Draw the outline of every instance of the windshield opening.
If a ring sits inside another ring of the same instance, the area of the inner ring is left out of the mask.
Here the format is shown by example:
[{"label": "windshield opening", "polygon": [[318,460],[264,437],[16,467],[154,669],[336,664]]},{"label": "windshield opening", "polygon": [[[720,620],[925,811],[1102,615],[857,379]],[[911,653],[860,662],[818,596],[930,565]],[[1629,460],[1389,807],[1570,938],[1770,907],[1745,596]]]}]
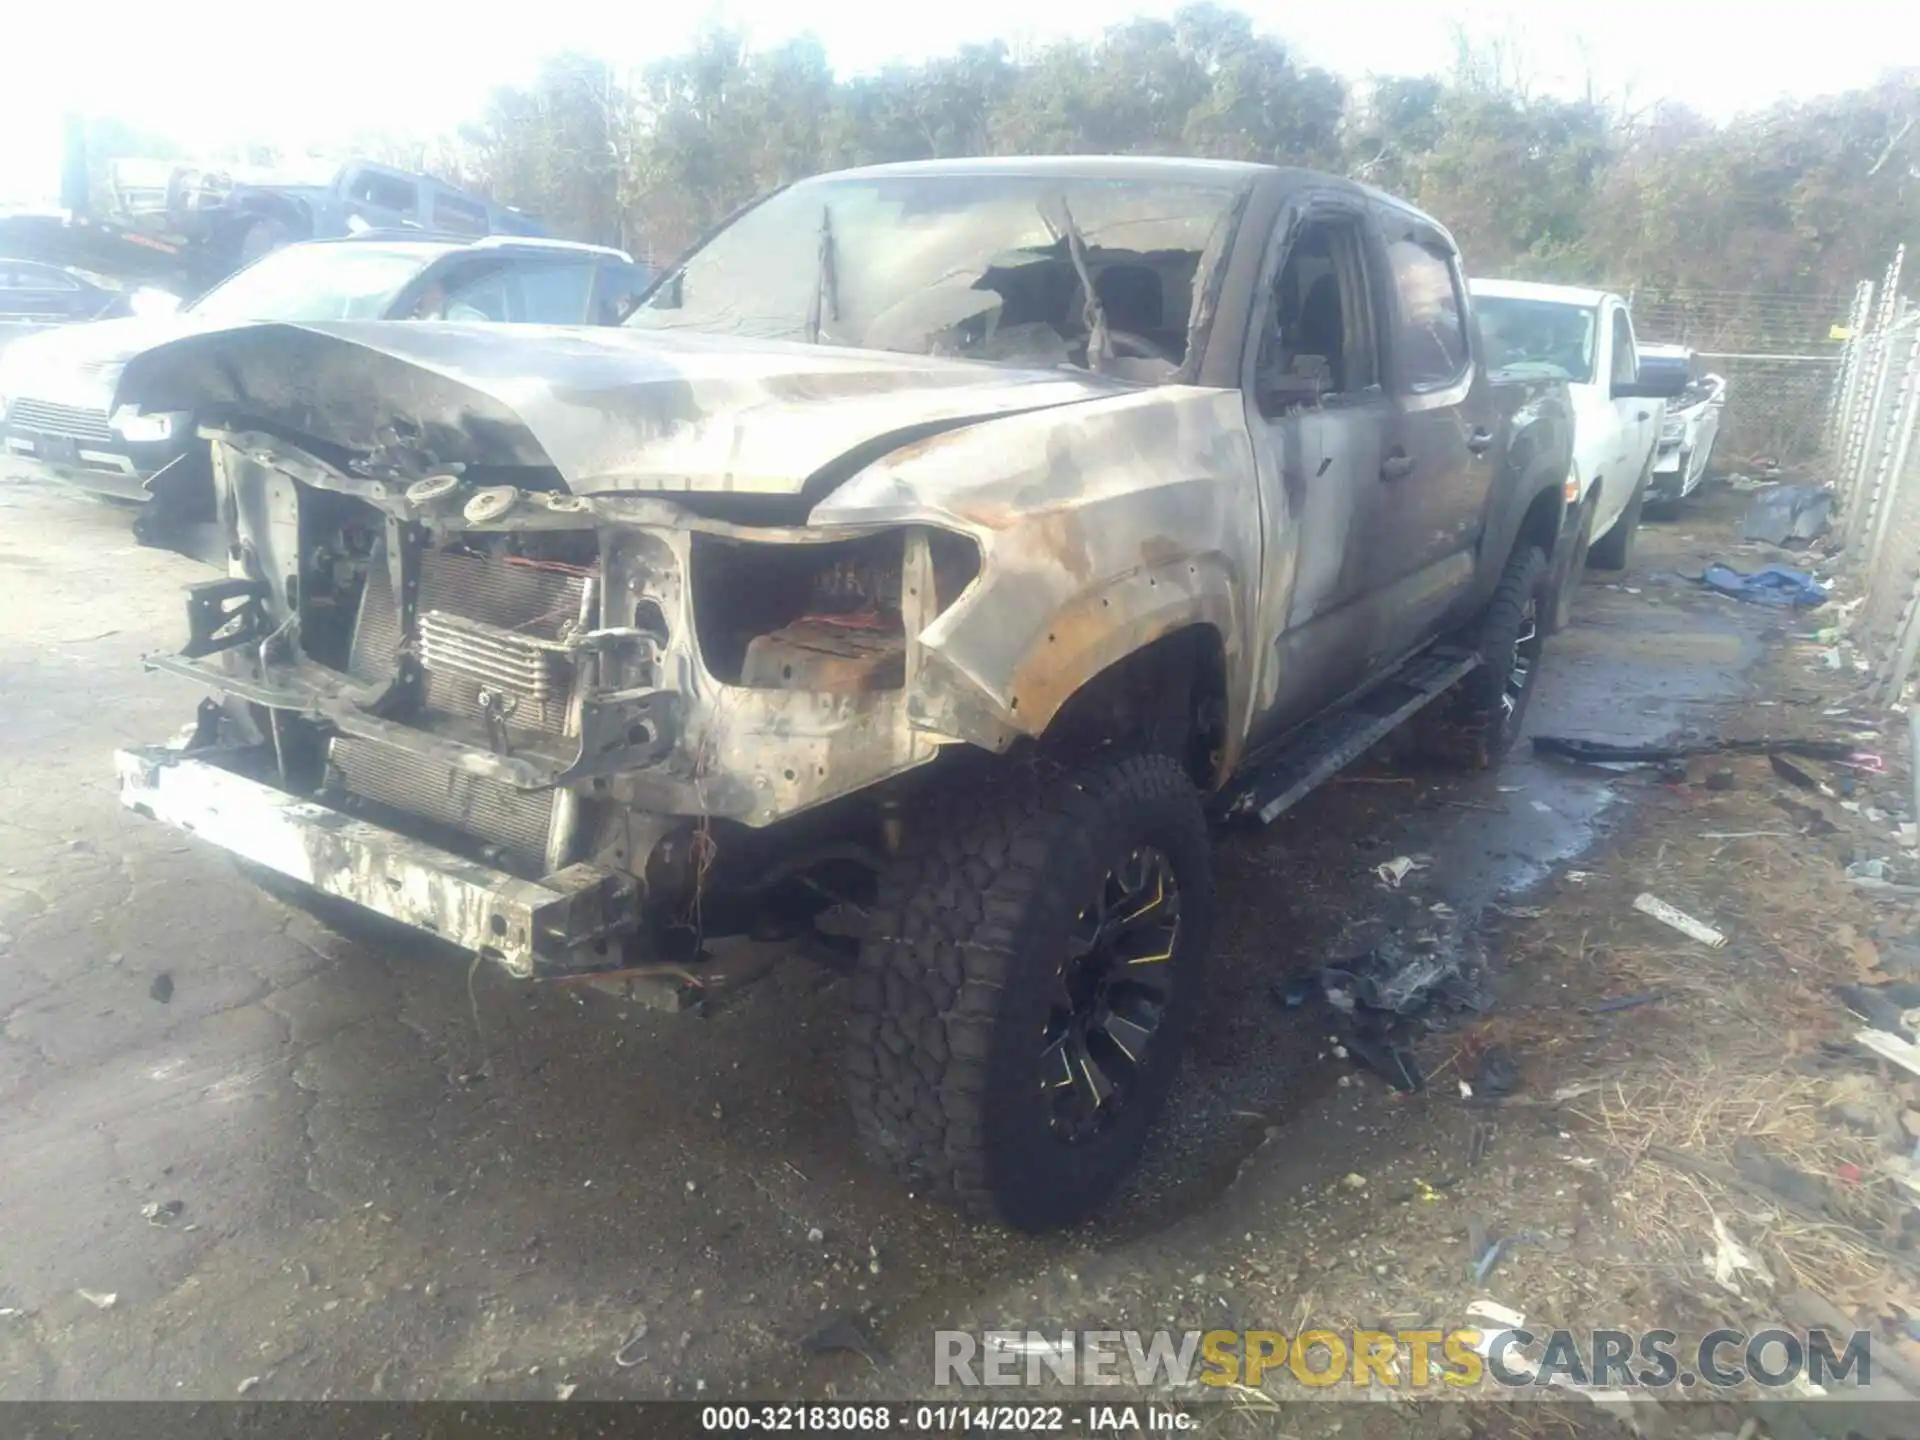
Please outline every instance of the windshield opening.
[{"label": "windshield opening", "polygon": [[194,314],[222,321],[321,321],[383,318],[398,294],[435,258],[435,252],[419,247],[391,247],[363,242],[292,245],[273,252],[205,293],[189,307]]},{"label": "windshield opening", "polygon": [[1186,359],[1208,281],[1230,237],[1244,185],[1001,175],[884,175],[824,179],[798,183],[748,211],[691,256],[625,323],[637,328],[693,331],[1039,366],[1073,365],[1147,382],[1173,378]]},{"label": "windshield opening", "polygon": [[1573,383],[1592,382],[1599,314],[1595,308],[1559,302],[1476,295],[1473,300],[1491,370],[1522,366],[1546,366],[1561,371]]}]

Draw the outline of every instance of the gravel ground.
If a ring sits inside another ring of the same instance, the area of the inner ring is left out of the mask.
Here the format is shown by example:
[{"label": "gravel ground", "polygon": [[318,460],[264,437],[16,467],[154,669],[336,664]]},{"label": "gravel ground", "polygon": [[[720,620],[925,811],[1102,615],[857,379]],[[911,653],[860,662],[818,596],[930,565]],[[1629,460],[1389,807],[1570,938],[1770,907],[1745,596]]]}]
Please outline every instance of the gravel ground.
[{"label": "gravel ground", "polygon": [[[108,752],[172,735],[192,714],[192,688],[140,670],[139,655],[180,642],[180,585],[205,571],[131,543],[125,513],[18,481],[0,484],[0,790],[0,1398],[231,1397],[389,1397],[597,1398],[925,1391],[934,1327],[1086,1309],[1117,1326],[1138,1315],[1289,1324],[1317,1274],[1362,1262],[1382,1307],[1415,1288],[1426,1260],[1394,1249],[1342,1176],[1434,1172],[1456,1135],[1430,1113],[1442,1090],[1405,1102],[1331,1052],[1312,1008],[1277,1004],[1273,987],[1377,920],[1398,923],[1438,901],[1490,947],[1496,990],[1529,983],[1500,959],[1507,909],[1630,815],[1638,792],[1606,775],[1520,760],[1470,782],[1368,769],[1326,790],[1271,832],[1225,842],[1218,855],[1222,912],[1211,995],[1168,1115],[1137,1182],[1087,1229],[1039,1240],[974,1228],[864,1166],[840,1104],[837,1069],[843,979],[768,949],[732,952],[727,1002],[703,1017],[662,1015],[599,996],[538,989],[404,945],[365,949],[264,896],[217,854],[118,809]],[[1739,700],[1769,617],[1700,595],[1670,572],[1692,553],[1685,524],[1647,531],[1636,570],[1611,587],[1590,576],[1575,628],[1551,646],[1531,727],[1629,741],[1663,737]],[[805,1353],[799,1342],[833,1315],[854,1317],[876,1341],[875,1359]],[[1403,892],[1388,890],[1373,867],[1399,854],[1427,859]]]}]

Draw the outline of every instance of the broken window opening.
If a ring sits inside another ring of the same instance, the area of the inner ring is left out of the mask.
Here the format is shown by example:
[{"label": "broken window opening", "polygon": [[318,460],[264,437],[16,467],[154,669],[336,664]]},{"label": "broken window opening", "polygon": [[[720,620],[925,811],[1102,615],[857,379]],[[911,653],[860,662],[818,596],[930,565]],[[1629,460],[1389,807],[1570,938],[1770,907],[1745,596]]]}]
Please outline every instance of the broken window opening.
[{"label": "broken window opening", "polygon": [[1293,240],[1273,286],[1266,325],[1256,363],[1256,400],[1263,414],[1272,417],[1294,406],[1367,391],[1379,385],[1378,349],[1362,230],[1356,217],[1309,221]]},{"label": "broken window opening", "polygon": [[1171,380],[1187,360],[1196,299],[1231,236],[1243,187],[1194,181],[1106,180],[1010,174],[828,177],[795,185],[748,211],[688,259],[626,322],[640,329],[680,329],[973,359],[1014,365],[1091,367],[1091,315],[1103,316],[1109,340],[1101,371],[1143,384]]}]

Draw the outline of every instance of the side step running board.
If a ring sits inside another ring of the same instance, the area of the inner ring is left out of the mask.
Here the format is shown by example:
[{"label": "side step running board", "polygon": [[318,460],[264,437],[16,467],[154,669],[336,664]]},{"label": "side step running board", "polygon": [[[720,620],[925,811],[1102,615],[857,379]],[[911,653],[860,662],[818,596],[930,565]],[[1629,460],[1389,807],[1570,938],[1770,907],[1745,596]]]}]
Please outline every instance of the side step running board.
[{"label": "side step running board", "polygon": [[1479,656],[1453,650],[1425,652],[1347,709],[1309,723],[1263,759],[1225,803],[1224,812],[1229,819],[1269,824],[1419,711],[1434,701],[1480,664]]}]

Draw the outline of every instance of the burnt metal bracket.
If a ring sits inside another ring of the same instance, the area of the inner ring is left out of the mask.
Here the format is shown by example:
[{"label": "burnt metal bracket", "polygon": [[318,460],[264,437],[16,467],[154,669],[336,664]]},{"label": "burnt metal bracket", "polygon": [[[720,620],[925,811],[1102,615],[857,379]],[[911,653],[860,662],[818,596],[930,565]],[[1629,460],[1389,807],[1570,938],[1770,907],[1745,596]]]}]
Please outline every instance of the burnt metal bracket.
[{"label": "burnt metal bracket", "polygon": [[187,587],[187,611],[189,639],[180,653],[187,658],[199,658],[238,646],[258,643],[269,631],[266,608],[271,592],[265,581],[237,578],[195,583]]},{"label": "burnt metal bracket", "polygon": [[408,713],[417,706],[424,681],[416,653],[418,600],[426,534],[420,526],[391,516],[386,519],[384,549],[388,579],[394,598],[399,648],[393,659],[394,667],[389,685],[372,707],[373,713],[385,719]]},{"label": "burnt metal bracket", "polygon": [[656,690],[631,690],[592,693],[583,697],[580,709],[580,751],[578,760],[559,777],[557,783],[565,784],[576,780],[655,765],[671,751],[680,737],[683,697],[676,692]]}]

